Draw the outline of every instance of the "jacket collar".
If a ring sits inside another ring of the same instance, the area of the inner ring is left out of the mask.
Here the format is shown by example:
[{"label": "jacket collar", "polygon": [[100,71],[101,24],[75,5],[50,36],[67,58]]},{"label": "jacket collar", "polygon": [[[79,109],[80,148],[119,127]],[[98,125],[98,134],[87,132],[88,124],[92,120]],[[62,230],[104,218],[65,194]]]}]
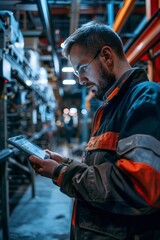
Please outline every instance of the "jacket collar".
[{"label": "jacket collar", "polygon": [[[142,74],[142,71],[145,77],[145,81],[147,77],[145,71],[143,69],[135,68],[131,68],[125,72],[115,83],[105,94],[103,98],[104,102],[103,104],[104,104],[109,101],[117,95],[122,87],[123,86],[124,86],[127,81],[128,83],[128,79],[129,80],[131,75],[134,75],[132,74],[138,72]],[[140,80],[138,76],[138,81]]]}]

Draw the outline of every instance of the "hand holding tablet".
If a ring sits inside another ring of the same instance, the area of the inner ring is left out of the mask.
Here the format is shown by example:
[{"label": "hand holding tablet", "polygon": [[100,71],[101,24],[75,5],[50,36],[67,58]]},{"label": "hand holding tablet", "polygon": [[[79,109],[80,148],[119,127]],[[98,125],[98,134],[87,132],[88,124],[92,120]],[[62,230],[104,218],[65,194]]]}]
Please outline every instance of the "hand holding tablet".
[{"label": "hand holding tablet", "polygon": [[49,159],[50,157],[50,155],[48,154],[41,148],[27,139],[27,138],[22,135],[17,136],[13,137],[12,137],[8,139],[8,143],[10,143],[12,145],[25,152],[29,155],[35,155],[39,157],[40,158],[45,159]]}]

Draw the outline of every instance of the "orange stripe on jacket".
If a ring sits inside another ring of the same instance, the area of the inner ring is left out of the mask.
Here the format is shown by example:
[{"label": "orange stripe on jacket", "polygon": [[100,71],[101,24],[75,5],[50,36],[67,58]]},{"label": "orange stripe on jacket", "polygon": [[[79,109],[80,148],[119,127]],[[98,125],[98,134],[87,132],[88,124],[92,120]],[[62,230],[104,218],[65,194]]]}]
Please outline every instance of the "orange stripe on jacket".
[{"label": "orange stripe on jacket", "polygon": [[118,91],[119,93],[120,88],[118,87],[114,89],[112,93],[108,96],[106,100],[108,101],[112,99],[116,94],[117,96]]},{"label": "orange stripe on jacket", "polygon": [[147,203],[149,205],[153,207],[157,207],[160,208],[160,173],[148,164],[145,163],[135,162],[125,159],[119,159],[117,163],[118,168],[119,168],[125,172],[130,178],[134,186],[134,187],[138,193]]},{"label": "orange stripe on jacket", "polygon": [[75,198],[73,207],[72,220],[72,226],[76,226],[76,213],[77,205],[77,201]]},{"label": "orange stripe on jacket", "polygon": [[112,150],[116,150],[119,134],[120,133],[109,132],[105,132],[107,133],[104,133],[98,136],[91,137],[91,138],[87,145],[86,146],[86,150],[103,149]]},{"label": "orange stripe on jacket", "polygon": [[63,175],[67,167],[68,166],[64,166],[61,170],[58,177],[57,181],[57,185],[60,186],[61,186],[61,184],[63,179]]},{"label": "orange stripe on jacket", "polygon": [[104,108],[100,108],[102,109],[99,109],[97,113],[94,121],[93,134],[96,133],[96,132],[99,128],[102,116],[103,116]]}]

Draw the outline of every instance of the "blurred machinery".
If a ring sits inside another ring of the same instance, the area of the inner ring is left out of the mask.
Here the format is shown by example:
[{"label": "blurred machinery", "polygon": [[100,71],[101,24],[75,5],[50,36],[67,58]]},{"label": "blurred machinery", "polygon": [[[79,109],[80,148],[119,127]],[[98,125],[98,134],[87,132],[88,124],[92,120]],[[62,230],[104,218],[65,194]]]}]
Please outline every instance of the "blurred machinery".
[{"label": "blurred machinery", "polygon": [[48,131],[52,131],[54,128],[54,118],[56,103],[56,101],[53,90],[47,80],[47,75],[44,68],[40,67],[38,53],[32,50],[25,51],[24,44],[24,40],[19,25],[11,11],[0,11],[0,134],[0,181],[1,185],[0,200],[1,208],[4,212],[0,212],[0,222],[2,223],[4,239],[9,239],[8,232],[8,220],[10,212],[14,206],[18,201],[18,197],[22,196],[22,187],[32,184],[32,196],[34,196],[34,175],[29,165],[26,157],[23,153],[12,147],[7,145],[7,138],[13,136],[22,134],[25,135],[32,140],[38,141],[38,144],[46,148],[48,143],[43,137]]}]

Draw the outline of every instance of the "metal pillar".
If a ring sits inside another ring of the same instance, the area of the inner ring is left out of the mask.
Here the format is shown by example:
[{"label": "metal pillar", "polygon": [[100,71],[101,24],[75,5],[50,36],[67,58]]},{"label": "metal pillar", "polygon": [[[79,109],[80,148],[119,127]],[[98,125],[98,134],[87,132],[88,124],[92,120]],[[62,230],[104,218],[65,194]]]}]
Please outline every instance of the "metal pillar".
[{"label": "metal pillar", "polygon": [[[2,212],[2,226],[3,240],[9,240],[9,204],[8,181],[8,171],[7,173],[8,165],[8,161],[6,160],[0,163],[0,180],[1,188]],[[3,90],[0,94],[0,135],[0,150],[5,149],[6,147],[7,129],[7,105],[6,100],[7,102],[6,95],[6,89],[4,84],[4,88]],[[3,79],[0,80],[3,81]]]},{"label": "metal pillar", "polygon": [[[87,109],[85,114],[82,114],[82,133],[81,135],[82,143],[87,143],[88,141],[88,116]],[[85,110],[86,108],[86,89],[84,86],[82,89],[82,110]]]},{"label": "metal pillar", "polygon": [[114,3],[112,2],[108,3],[107,4],[107,8],[108,20],[108,24],[111,28],[112,27],[114,20]]}]

